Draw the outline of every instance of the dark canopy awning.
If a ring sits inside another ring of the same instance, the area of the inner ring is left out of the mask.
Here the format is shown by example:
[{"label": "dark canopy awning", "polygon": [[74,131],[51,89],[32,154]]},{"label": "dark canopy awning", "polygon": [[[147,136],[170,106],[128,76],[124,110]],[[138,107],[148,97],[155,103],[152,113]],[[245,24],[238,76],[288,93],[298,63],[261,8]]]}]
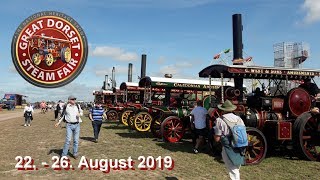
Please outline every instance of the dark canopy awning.
[{"label": "dark canopy awning", "polygon": [[139,87],[143,87],[150,86],[152,81],[150,77],[148,76],[141,78],[139,82]]},{"label": "dark canopy awning", "polygon": [[316,76],[320,76],[320,70],[306,69],[295,69],[276,67],[249,66],[239,66],[235,65],[229,66],[217,64],[213,65],[212,65],[205,68],[199,72],[199,77],[203,77],[205,78],[209,77],[210,74],[212,78],[221,78],[221,74],[222,72],[224,78],[237,78],[258,79],[279,79],[298,80],[310,78],[312,78]]}]

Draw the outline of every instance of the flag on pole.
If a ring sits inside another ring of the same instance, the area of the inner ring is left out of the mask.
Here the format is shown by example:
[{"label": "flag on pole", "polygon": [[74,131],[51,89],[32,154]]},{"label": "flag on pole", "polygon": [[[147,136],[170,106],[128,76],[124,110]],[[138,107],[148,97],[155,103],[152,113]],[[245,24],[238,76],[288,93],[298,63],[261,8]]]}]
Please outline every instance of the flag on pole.
[{"label": "flag on pole", "polygon": [[220,53],[216,55],[215,54],[214,59],[219,59],[220,57]]},{"label": "flag on pole", "polygon": [[250,57],[247,58],[243,61],[248,62],[249,62],[254,58],[250,56]]},{"label": "flag on pole", "polygon": [[225,54],[230,52],[231,49],[225,49],[224,52]]}]

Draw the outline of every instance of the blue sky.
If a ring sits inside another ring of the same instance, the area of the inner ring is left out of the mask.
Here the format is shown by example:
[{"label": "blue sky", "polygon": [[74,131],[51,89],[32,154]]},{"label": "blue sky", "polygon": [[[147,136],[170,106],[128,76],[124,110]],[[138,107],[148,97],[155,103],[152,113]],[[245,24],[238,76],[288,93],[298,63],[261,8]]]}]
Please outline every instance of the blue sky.
[{"label": "blue sky", "polygon": [[[0,96],[6,92],[19,93],[29,96],[28,101],[65,99],[68,95],[72,94],[84,100],[93,100],[92,91],[101,88],[105,73],[111,77],[111,67],[116,66],[116,78],[118,85],[122,82],[127,80],[127,73],[128,63],[133,63],[133,80],[138,82],[137,78],[140,74],[140,64],[141,54],[147,54],[147,75],[154,76],[162,76],[166,73],[172,73],[174,77],[197,78],[198,72],[210,64],[214,55],[227,48],[232,48],[232,14],[241,13],[243,22],[243,41],[245,53],[253,57],[255,65],[273,66],[273,44],[286,41],[295,42],[305,42],[310,45],[311,56],[302,67],[320,69],[318,61],[320,57],[320,37],[319,33],[320,25],[320,0],[243,0],[239,1],[229,0],[106,0],[68,0],[64,1],[50,0],[36,1],[12,0],[1,2],[0,18],[2,23],[0,27],[0,59],[1,63]],[[78,78],[68,85],[60,88],[46,89],[36,87],[28,83],[16,72],[12,62],[10,46],[13,34],[20,23],[29,16],[37,12],[46,10],[60,11],[73,17],[84,29],[90,46],[88,60],[86,66]]]}]

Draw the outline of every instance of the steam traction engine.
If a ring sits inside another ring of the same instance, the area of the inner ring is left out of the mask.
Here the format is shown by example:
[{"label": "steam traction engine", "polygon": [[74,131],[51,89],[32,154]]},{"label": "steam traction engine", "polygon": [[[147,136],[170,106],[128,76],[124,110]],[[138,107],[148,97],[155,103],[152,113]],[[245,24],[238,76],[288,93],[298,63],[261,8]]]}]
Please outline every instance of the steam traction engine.
[{"label": "steam traction engine", "polygon": [[[257,164],[263,160],[267,152],[276,149],[285,149],[289,150],[302,158],[314,161],[320,161],[320,116],[318,106],[313,96],[309,94],[308,90],[300,87],[294,88],[287,92],[285,84],[291,80],[301,80],[310,79],[320,75],[320,71],[303,69],[292,69],[268,67],[259,67],[255,66],[251,67],[232,65],[234,66],[216,65],[211,65],[199,72],[199,77],[213,78],[219,78],[223,81],[224,78],[240,79],[265,79],[269,81],[269,85],[274,84],[275,86],[274,92],[269,96],[257,91],[254,95],[248,96],[245,100],[242,95],[243,89],[235,89],[236,93],[241,96],[230,98],[237,107],[235,113],[241,117],[246,124],[249,142],[246,154],[246,160],[247,164]],[[229,98],[226,94],[227,89],[222,89],[220,97],[215,97],[220,103]],[[217,115],[217,110],[213,105],[209,111],[213,121]]]},{"label": "steam traction engine", "polygon": [[38,66],[44,60],[47,66],[51,66],[57,59],[61,59],[64,63],[66,63],[70,62],[71,58],[71,52],[70,45],[71,47],[70,41],[46,36],[44,34],[40,35],[34,35],[28,39],[29,43],[29,48],[31,49],[32,59],[33,63]]}]

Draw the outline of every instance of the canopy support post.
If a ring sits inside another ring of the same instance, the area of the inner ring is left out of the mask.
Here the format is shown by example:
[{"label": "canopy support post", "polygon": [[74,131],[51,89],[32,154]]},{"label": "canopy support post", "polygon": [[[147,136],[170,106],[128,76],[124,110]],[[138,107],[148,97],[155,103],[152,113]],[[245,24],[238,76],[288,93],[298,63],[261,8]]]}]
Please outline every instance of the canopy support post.
[{"label": "canopy support post", "polygon": [[211,75],[209,75],[209,108],[213,107],[212,106],[212,103],[211,98],[212,100],[211,93]]},{"label": "canopy support post", "polygon": [[221,102],[224,103],[224,88],[223,77],[223,73],[220,73],[221,79]]}]

